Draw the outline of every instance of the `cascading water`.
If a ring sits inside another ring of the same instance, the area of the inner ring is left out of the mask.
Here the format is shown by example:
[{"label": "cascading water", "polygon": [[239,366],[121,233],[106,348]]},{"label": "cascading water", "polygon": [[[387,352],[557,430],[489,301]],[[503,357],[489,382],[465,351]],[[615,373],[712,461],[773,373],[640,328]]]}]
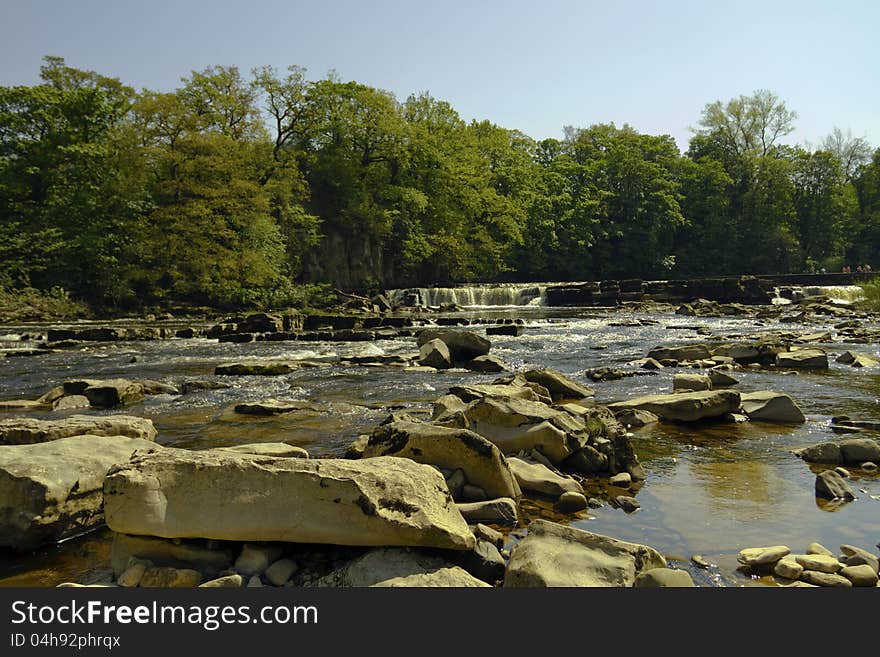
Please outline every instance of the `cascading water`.
[{"label": "cascading water", "polygon": [[421,305],[433,307],[449,304],[453,304],[464,307],[540,306],[544,306],[546,288],[553,283],[512,283],[508,284],[488,284],[454,287],[439,287],[400,289],[389,290],[387,295],[392,303],[404,302],[408,295],[418,294]]},{"label": "cascading water", "polygon": [[836,303],[845,304],[851,304],[857,301],[864,299],[864,291],[859,285],[841,285],[839,286],[812,286],[804,288],[804,294],[808,296],[823,295],[828,297]]}]

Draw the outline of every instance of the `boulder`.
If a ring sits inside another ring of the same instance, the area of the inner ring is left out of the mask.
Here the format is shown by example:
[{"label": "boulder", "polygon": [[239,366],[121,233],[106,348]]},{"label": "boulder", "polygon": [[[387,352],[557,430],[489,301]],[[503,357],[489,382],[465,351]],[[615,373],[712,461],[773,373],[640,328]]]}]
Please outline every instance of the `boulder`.
[{"label": "boulder", "polygon": [[666,560],[652,547],[630,543],[540,519],[530,523],[528,534],[513,548],[504,581],[504,587],[632,587],[640,572],[666,567]]},{"label": "boulder", "polygon": [[836,359],[836,362],[850,365],[853,367],[874,367],[880,365],[880,359],[876,356],[872,354],[864,354],[848,351],[846,351]]},{"label": "boulder", "polygon": [[817,586],[850,588],[854,584],[848,579],[842,575],[815,571],[811,571],[805,570],[801,575],[800,580]]},{"label": "boulder", "polygon": [[518,337],[524,333],[524,327],[520,324],[502,324],[504,325],[488,326],[486,329],[487,336],[492,335],[497,335]]},{"label": "boulder", "polygon": [[712,388],[721,388],[734,386],[739,384],[738,380],[719,369],[712,368],[708,372],[708,376],[711,382]]},{"label": "boulder", "polygon": [[849,566],[868,565],[875,573],[880,571],[880,559],[875,555],[859,547],[844,544],[839,547],[842,553],[841,560],[845,565]]},{"label": "boulder", "polygon": [[594,396],[595,391],[574,381],[560,372],[552,369],[535,369],[520,373],[527,381],[541,385],[548,390],[554,403],[564,400],[577,400]]},{"label": "boulder", "polygon": [[868,461],[880,463],[880,442],[870,438],[853,438],[839,441],[842,458],[844,464],[860,464]]},{"label": "boulder", "polygon": [[419,346],[419,361],[420,365],[432,367],[439,369],[447,369],[452,367],[452,358],[448,347],[441,339],[433,339]]},{"label": "boulder", "polygon": [[104,484],[105,511],[108,527],[118,532],[174,538],[198,537],[224,540],[328,543],[337,545],[390,546],[408,545],[463,549],[473,548],[474,538],[454,504],[442,476],[436,469],[404,458],[380,457],[362,460],[254,457],[215,450],[196,452],[169,448],[156,453],[137,457],[109,473]]},{"label": "boulder", "polygon": [[775,565],[773,571],[775,575],[786,579],[795,580],[799,579],[804,569],[798,562],[789,555],[779,560]]},{"label": "boulder", "polygon": [[466,362],[475,358],[490,353],[491,344],[489,340],[471,331],[450,329],[425,329],[418,334],[417,343],[419,347],[434,339],[438,339],[446,344],[453,362]]},{"label": "boulder", "polygon": [[561,494],[558,499],[555,506],[558,511],[562,513],[576,513],[589,507],[589,502],[584,494],[572,491],[568,491]]},{"label": "boulder", "polygon": [[878,583],[878,573],[868,565],[857,565],[855,566],[846,566],[839,571],[839,574],[849,580],[854,587],[876,587]]},{"label": "boulder", "polygon": [[647,358],[659,361],[667,360],[684,361],[693,361],[705,359],[709,359],[711,355],[708,347],[703,344],[690,345],[674,347],[656,347],[647,354]]},{"label": "boulder", "polygon": [[511,457],[506,460],[521,490],[533,492],[557,498],[565,492],[574,492],[583,494],[583,488],[575,479],[561,475],[551,470],[544,465],[537,463],[528,462],[518,458]]},{"label": "boulder", "polygon": [[816,496],[827,499],[832,499],[854,500],[855,496],[843,477],[834,470],[828,470],[818,474],[816,478],[815,487]]},{"label": "boulder", "polygon": [[15,445],[41,443],[81,435],[106,436],[122,436],[149,441],[155,440],[157,432],[151,420],[127,415],[90,416],[86,415],[74,415],[61,419],[46,420],[31,418],[20,418],[0,419],[0,445]]},{"label": "boulder", "polygon": [[146,395],[142,384],[125,379],[115,379],[103,380],[83,379],[67,381],[63,384],[65,395],[81,395],[88,398],[91,406],[99,408],[109,408],[131,404],[141,400]]},{"label": "boulder", "polygon": [[746,548],[740,551],[737,557],[738,562],[749,567],[756,567],[774,564],[791,553],[788,546],[777,546],[750,548]]},{"label": "boulder", "polygon": [[673,378],[673,391],[681,390],[686,391],[704,391],[712,389],[712,383],[711,379],[708,375],[690,374],[675,374]]},{"label": "boulder", "polygon": [[158,446],[146,440],[121,436],[98,436],[80,435],[29,445],[0,446],[0,547],[26,550],[74,536],[101,525],[103,521],[102,508],[102,486],[106,474],[114,465],[127,462],[136,450],[161,450]]},{"label": "boulder", "polygon": [[308,451],[301,447],[287,444],[287,443],[278,442],[276,443],[256,443],[217,448],[216,449],[232,452],[239,454],[248,454],[258,456],[264,456],[290,458],[309,458]]},{"label": "boulder", "polygon": [[450,394],[455,396],[467,403],[484,398],[505,400],[516,399],[520,399],[528,401],[540,401],[539,395],[532,389],[524,386],[508,385],[499,385],[495,384],[483,385],[472,384],[455,386],[450,389]]},{"label": "boulder", "polygon": [[659,417],[653,413],[638,409],[626,409],[616,414],[616,418],[623,426],[631,428],[638,428],[661,421]]},{"label": "boulder", "polygon": [[480,356],[464,363],[464,367],[471,371],[486,373],[497,373],[507,371],[510,369],[508,365],[498,358],[491,355]]},{"label": "boulder", "polygon": [[843,566],[834,555],[805,554],[802,555],[795,555],[795,561],[802,566],[804,570],[831,573],[837,573]]},{"label": "boulder", "polygon": [[827,355],[824,351],[817,349],[801,349],[794,351],[784,352],[777,354],[775,360],[777,367],[797,369],[828,369],[828,360]]},{"label": "boulder", "polygon": [[490,587],[487,583],[474,577],[462,568],[446,561],[441,557],[403,548],[379,548],[366,553],[318,580],[316,586],[331,587]]},{"label": "boulder", "polygon": [[460,503],[456,506],[467,522],[471,524],[484,523],[505,526],[517,526],[519,518],[518,509],[515,501],[510,498],[500,498],[492,500],[488,500],[480,502]]},{"label": "boulder", "polygon": [[788,395],[770,391],[760,391],[741,394],[741,409],[753,421],[759,421],[779,423],[805,423],[805,418],[802,412],[795,402]]},{"label": "boulder", "polygon": [[482,436],[468,430],[447,428],[419,422],[397,421],[377,427],[373,432],[363,454],[364,458],[380,456],[393,456],[411,459],[417,462],[452,470],[461,469],[468,483],[478,486],[491,498],[505,497],[518,498],[521,494],[520,486],[498,447]]},{"label": "boulder", "polygon": [[92,405],[87,397],[80,395],[69,395],[62,397],[53,403],[53,410],[57,411],[83,409],[88,408]]},{"label": "boulder", "polygon": [[441,397],[434,401],[432,410],[431,421],[441,421],[446,418],[451,417],[454,413],[463,412],[468,405],[459,398],[453,394],[448,394]]},{"label": "boulder", "polygon": [[839,444],[832,441],[823,442],[801,449],[795,450],[796,454],[806,461],[812,463],[837,464],[843,463],[843,459]]},{"label": "boulder", "polygon": [[461,551],[451,554],[456,564],[478,579],[493,584],[503,580],[506,568],[506,563],[499,550],[494,543],[478,539],[473,551]]},{"label": "boulder", "polygon": [[313,413],[322,413],[327,411],[327,407],[319,403],[302,400],[281,400],[271,399],[259,402],[237,404],[234,408],[236,413],[252,415],[267,416],[278,415],[298,412]]},{"label": "boulder", "polygon": [[819,555],[834,556],[833,552],[821,544],[817,542],[812,542],[807,547],[806,554],[811,555]]},{"label": "boulder", "polygon": [[689,588],[696,587],[689,573],[685,571],[666,568],[652,568],[652,569],[639,573],[635,580],[634,586],[638,588]]},{"label": "boulder", "polygon": [[155,565],[194,569],[207,574],[213,577],[230,566],[234,557],[232,549],[228,546],[218,547],[210,547],[206,541],[174,541],[158,538],[114,533],[110,556],[110,566],[117,577],[121,575],[132,560],[145,560]]},{"label": "boulder", "polygon": [[214,375],[233,375],[238,376],[249,375],[272,376],[289,374],[299,368],[299,364],[294,362],[281,361],[267,362],[251,362],[223,364],[215,366]]},{"label": "boulder", "polygon": [[607,405],[614,412],[636,409],[646,410],[666,420],[685,422],[692,422],[704,419],[720,417],[728,413],[736,412],[740,407],[740,393],[730,390],[714,390],[708,391],[692,392],[647,396]]}]

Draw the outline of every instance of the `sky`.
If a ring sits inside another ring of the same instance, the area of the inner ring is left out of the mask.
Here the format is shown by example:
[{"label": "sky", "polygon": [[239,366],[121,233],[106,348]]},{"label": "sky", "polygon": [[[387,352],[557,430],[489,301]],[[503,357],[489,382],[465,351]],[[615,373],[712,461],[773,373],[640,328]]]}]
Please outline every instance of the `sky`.
[{"label": "sky", "polygon": [[311,0],[0,0],[0,85],[36,84],[43,55],[64,56],[68,65],[119,78],[131,86],[170,92],[188,73],[214,65],[238,66],[243,73],[261,65],[306,67],[309,79],[322,79],[333,69],[343,78],[391,91],[399,99],[424,91],[451,104],[465,120],[486,119],[537,138],[562,137],[563,126],[585,127],[597,123],[629,124],[644,134],[670,134],[684,151],[705,105],[768,88],[798,114],[795,132],[786,139],[787,143],[816,146],[835,126],[880,147],[880,3],[875,0],[796,1],[574,0]]}]

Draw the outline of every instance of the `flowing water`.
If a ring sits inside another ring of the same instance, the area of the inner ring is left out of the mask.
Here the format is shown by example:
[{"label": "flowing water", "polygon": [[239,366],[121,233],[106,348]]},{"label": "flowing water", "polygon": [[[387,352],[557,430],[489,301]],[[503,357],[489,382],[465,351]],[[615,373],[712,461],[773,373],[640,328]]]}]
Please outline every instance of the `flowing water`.
[{"label": "flowing water", "polygon": [[[736,569],[735,554],[744,547],[784,544],[799,552],[816,540],[835,550],[842,542],[872,549],[880,537],[880,476],[854,468],[850,484],[859,497],[845,506],[818,502],[813,493],[816,470],[792,454],[791,450],[834,437],[828,425],[832,416],[846,414],[863,419],[879,419],[880,373],[877,369],[855,369],[834,362],[834,355],[848,349],[877,354],[877,345],[827,345],[832,366],[827,372],[790,375],[771,370],[735,371],[741,391],[774,390],[791,395],[803,409],[808,422],[794,427],[760,423],[693,425],[658,424],[634,431],[632,440],[648,477],[636,494],[642,508],[632,515],[608,505],[573,517],[555,516],[550,501],[530,500],[522,504],[528,516],[552,518],[588,530],[651,545],[686,566],[690,554],[701,554],[719,567],[695,573],[703,584],[750,584]],[[162,445],[200,449],[252,442],[285,441],[306,447],[313,456],[339,456],[359,434],[366,433],[396,409],[428,413],[432,402],[458,383],[491,381],[495,376],[461,371],[425,372],[399,368],[333,364],[337,359],[363,355],[412,354],[417,351],[414,337],[365,343],[263,342],[243,344],[220,343],[206,339],[108,343],[85,350],[0,360],[0,399],[33,398],[74,377],[155,379],[177,384],[191,378],[223,380],[233,387],[178,396],[153,395],[123,412],[153,419]],[[514,368],[553,367],[594,388],[599,403],[671,391],[672,368],[657,375],[594,383],[585,376],[585,369],[604,366],[635,370],[630,361],[643,357],[652,346],[711,340],[695,331],[706,328],[715,336],[734,336],[775,329],[814,331],[831,329],[832,319],[827,326],[786,324],[750,319],[682,317],[671,314],[628,314],[600,309],[526,307],[464,312],[463,316],[523,317],[526,329],[521,337],[492,336],[492,352]],[[107,530],[29,555],[0,554],[0,585],[53,585],[106,565]],[[311,359],[325,365],[275,377],[215,377],[216,364],[253,357]],[[326,403],[329,412],[269,418],[243,416],[232,411],[234,404],[268,398],[309,399]],[[0,328],[0,346],[27,346],[16,338],[35,327]],[[599,496],[624,493],[596,484],[589,493]],[[29,415],[51,417],[58,413],[44,412]]]}]

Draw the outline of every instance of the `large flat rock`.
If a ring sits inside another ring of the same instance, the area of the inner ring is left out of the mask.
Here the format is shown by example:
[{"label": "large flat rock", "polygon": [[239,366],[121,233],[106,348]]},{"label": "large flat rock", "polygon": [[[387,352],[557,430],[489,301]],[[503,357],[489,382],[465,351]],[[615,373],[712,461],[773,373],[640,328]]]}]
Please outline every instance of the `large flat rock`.
[{"label": "large flat rock", "polygon": [[114,465],[127,462],[136,450],[155,450],[162,449],[150,441],[122,436],[99,436],[79,435],[31,445],[16,445],[0,446],[0,545],[23,551],[79,534],[102,524],[102,489],[105,476]]},{"label": "large flat rock", "polygon": [[759,392],[745,393],[741,394],[741,403],[743,412],[752,420],[779,423],[805,423],[805,415],[790,396],[772,391],[757,391]]},{"label": "large flat rock", "polygon": [[741,400],[739,392],[729,390],[712,390],[696,392],[646,396],[611,404],[607,407],[616,413],[630,409],[646,410],[666,420],[685,422],[690,422],[722,416],[726,414],[735,412],[740,408]]},{"label": "large flat rock", "polygon": [[172,538],[210,538],[222,540],[267,541],[372,546],[420,546],[470,550],[475,540],[453,501],[442,475],[435,468],[402,458],[384,456],[364,460],[275,458],[236,454],[219,450],[193,451],[168,449],[135,459],[110,473],[105,481],[105,512],[108,526],[116,532]]},{"label": "large flat rock", "polygon": [[157,432],[151,420],[127,415],[92,416],[84,415],[74,415],[63,419],[53,419],[49,420],[30,418],[18,418],[0,419],[0,445],[17,445],[38,443],[81,435],[106,436],[123,436],[151,441],[156,438]]}]

